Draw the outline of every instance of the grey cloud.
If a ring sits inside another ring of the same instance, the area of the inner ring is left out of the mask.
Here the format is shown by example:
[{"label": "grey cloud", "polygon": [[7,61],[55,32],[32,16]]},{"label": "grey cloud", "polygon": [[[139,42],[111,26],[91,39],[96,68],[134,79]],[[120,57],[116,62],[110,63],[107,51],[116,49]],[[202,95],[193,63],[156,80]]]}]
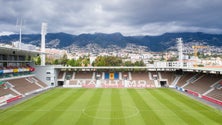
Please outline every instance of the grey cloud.
[{"label": "grey cloud", "polygon": [[48,22],[48,32],[66,32],[75,34],[101,32],[109,33],[114,32],[121,32],[126,35],[138,35],[142,34],[155,35],[161,34],[167,32],[193,32],[222,33],[222,22],[221,24],[222,16],[222,0],[80,0],[15,0],[0,0],[0,32],[8,31],[9,32],[19,32],[15,27],[16,19],[21,16],[25,21],[23,29],[24,33],[39,33],[42,22]]}]

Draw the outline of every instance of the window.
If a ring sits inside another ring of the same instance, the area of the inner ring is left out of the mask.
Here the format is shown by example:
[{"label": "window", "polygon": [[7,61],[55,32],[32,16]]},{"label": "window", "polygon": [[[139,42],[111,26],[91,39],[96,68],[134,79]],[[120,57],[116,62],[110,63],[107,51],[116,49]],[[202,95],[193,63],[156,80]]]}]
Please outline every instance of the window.
[{"label": "window", "polygon": [[51,77],[46,77],[46,80],[49,81],[51,80]]},{"label": "window", "polygon": [[51,72],[46,72],[46,74],[51,74]]}]

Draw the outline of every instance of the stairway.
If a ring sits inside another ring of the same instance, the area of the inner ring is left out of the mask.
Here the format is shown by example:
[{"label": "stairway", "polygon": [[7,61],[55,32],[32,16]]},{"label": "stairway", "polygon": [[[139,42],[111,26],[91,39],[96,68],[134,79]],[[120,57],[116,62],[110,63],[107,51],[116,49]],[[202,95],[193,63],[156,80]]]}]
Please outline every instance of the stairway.
[{"label": "stairway", "polygon": [[176,85],[182,76],[176,76],[176,77],[173,82],[171,86],[176,86]]}]

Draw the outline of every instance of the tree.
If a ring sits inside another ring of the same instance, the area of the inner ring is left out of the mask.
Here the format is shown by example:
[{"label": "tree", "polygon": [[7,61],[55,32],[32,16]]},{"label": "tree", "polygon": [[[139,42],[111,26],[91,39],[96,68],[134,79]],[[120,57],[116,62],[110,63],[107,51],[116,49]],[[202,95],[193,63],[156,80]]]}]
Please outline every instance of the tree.
[{"label": "tree", "polygon": [[71,60],[67,59],[65,64],[71,66],[87,66],[91,63],[90,62],[89,56],[82,56],[84,57],[80,57],[80,58],[76,60],[74,59],[69,59]]},{"label": "tree", "polygon": [[82,65],[83,63],[85,67],[86,66],[90,64],[90,59],[86,57],[82,60],[81,59]]},{"label": "tree", "polygon": [[41,60],[40,56],[36,56],[38,57],[33,57],[33,61],[35,62],[35,65],[40,65],[41,64]]},{"label": "tree", "polygon": [[110,56],[98,56],[93,63],[93,66],[121,66],[122,64],[122,59],[120,57]]},{"label": "tree", "polygon": [[64,54],[61,60],[61,64],[65,66],[67,64],[68,58],[67,60],[67,56],[68,55]]},{"label": "tree", "polygon": [[133,66],[134,64],[130,61],[126,61],[124,64],[124,66]]},{"label": "tree", "polygon": [[49,65],[54,63],[54,58],[53,58],[46,56],[46,64],[50,64]]},{"label": "tree", "polygon": [[98,56],[93,63],[93,66],[106,66],[105,59],[103,56]]},{"label": "tree", "polygon": [[53,62],[53,64],[58,65],[59,64],[59,60],[57,59],[56,58]]},{"label": "tree", "polygon": [[145,66],[144,62],[141,60],[140,61],[136,61],[134,64],[134,66]]}]

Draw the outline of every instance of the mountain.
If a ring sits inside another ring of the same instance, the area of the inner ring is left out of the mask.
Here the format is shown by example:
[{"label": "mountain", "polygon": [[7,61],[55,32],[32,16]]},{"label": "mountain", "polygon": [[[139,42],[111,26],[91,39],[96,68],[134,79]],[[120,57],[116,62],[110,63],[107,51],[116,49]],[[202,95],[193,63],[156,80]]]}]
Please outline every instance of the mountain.
[{"label": "mountain", "polygon": [[[124,36],[120,33],[105,34],[103,33],[87,34],[73,35],[65,33],[48,33],[46,36],[46,46],[48,47],[59,48],[66,48],[70,46],[75,45],[80,47],[84,47],[89,44],[96,44],[103,48],[107,48],[108,46],[115,45],[121,47],[126,47],[128,43],[133,44],[134,44],[142,46],[146,46],[149,50],[154,51],[164,51],[170,48],[171,47],[176,45],[176,38],[180,38],[179,37],[183,38],[183,42],[186,43],[197,42],[206,45],[221,47],[222,45],[222,34],[208,34],[199,32],[193,33],[185,32],[187,33],[166,33],[162,35],[156,36]],[[39,46],[40,46],[40,42],[41,36],[40,34],[23,34],[22,37],[22,42],[32,44]],[[10,44],[13,41],[18,41],[20,35],[16,34],[12,34],[14,35],[0,36],[0,42],[2,43],[6,43]]]}]

